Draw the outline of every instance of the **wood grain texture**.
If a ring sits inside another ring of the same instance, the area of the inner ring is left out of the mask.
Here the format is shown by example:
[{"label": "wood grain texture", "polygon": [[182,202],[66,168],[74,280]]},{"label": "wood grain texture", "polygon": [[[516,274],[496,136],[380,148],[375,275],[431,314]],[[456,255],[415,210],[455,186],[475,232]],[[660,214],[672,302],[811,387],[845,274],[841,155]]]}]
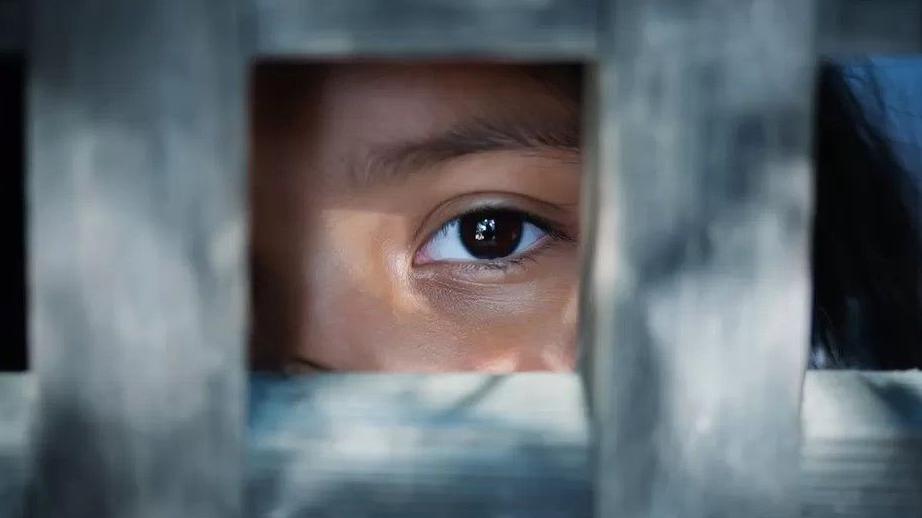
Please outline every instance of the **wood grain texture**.
[{"label": "wood grain texture", "polygon": [[501,58],[534,60],[585,59],[594,54],[596,0],[389,0],[385,2],[374,0],[251,0],[249,13],[250,35],[256,54],[263,57],[299,57],[303,58],[368,56],[404,58],[434,57]]},{"label": "wood grain texture", "polygon": [[[586,407],[579,381],[575,375],[535,374],[500,377],[473,374],[444,376],[378,375],[322,376],[290,379],[257,376],[250,382],[246,517],[295,516],[591,516],[592,482]],[[919,515],[922,483],[922,372],[880,373],[845,371],[808,371],[804,388],[800,490],[805,516],[816,518],[849,517],[878,517],[913,518]],[[27,473],[27,423],[33,373],[0,376],[0,457],[4,473]],[[5,516],[23,479],[0,478],[0,515]]]},{"label": "wood grain texture", "polygon": [[34,30],[29,69],[29,154],[28,205],[30,332],[38,395],[33,441],[36,451],[34,517],[232,517],[239,516],[244,396],[245,285],[244,68],[238,44],[238,20],[234,2],[219,0],[163,0],[151,3],[110,0],[50,0],[33,3]]},{"label": "wood grain texture", "polygon": [[813,5],[805,0],[691,0],[614,0],[602,18],[603,34],[599,36],[597,158],[595,240],[589,244],[588,306],[592,339],[589,359],[597,461],[596,516],[629,518],[654,516],[717,517],[793,516],[797,513],[796,484],[800,389],[807,355],[810,288],[808,258],[811,209],[810,132],[813,65]]},{"label": "wood grain texture", "polygon": [[589,515],[591,501],[585,411],[577,378],[571,375],[527,374],[504,377],[470,374],[432,376],[356,374],[297,379],[257,378],[252,381],[248,478],[248,516],[333,516],[364,517],[442,516],[565,517]]},{"label": "wood grain texture", "polygon": [[[539,375],[529,379],[456,376],[452,379],[392,380],[375,376],[297,380],[258,378],[252,383],[249,483],[250,516],[272,516],[271,511],[305,509],[324,515],[372,503],[397,515],[416,508],[422,514],[435,503],[456,510],[484,509],[498,500],[513,516],[519,511],[521,493],[540,492],[539,498],[554,498],[558,515],[587,516],[589,487],[584,449],[587,439],[577,382],[565,376]],[[922,506],[922,379],[921,373],[809,372],[804,389],[802,464],[804,515],[812,517],[853,516],[915,517]],[[0,374],[0,508],[2,516],[21,517],[22,494],[29,471],[27,432],[34,395],[32,374]],[[351,498],[363,485],[368,499]],[[523,407],[539,409],[532,414],[520,412]]]},{"label": "wood grain texture", "polygon": [[[249,34],[259,55],[312,56],[344,56],[349,54],[434,56],[440,54],[527,57],[532,59],[565,58],[581,59],[594,54],[597,0],[514,0],[440,1],[406,0],[379,2],[371,0],[342,0],[335,2],[320,0],[248,0]],[[922,4],[916,0],[817,0],[819,7],[817,22],[819,51],[825,55],[922,52]],[[22,52],[27,42],[28,12],[26,0],[0,0],[0,52]]]},{"label": "wood grain texture", "polygon": [[845,372],[820,371],[809,373],[805,381],[803,411],[802,477],[801,493],[804,497],[804,517],[872,517],[915,518],[922,515],[922,375],[919,371],[901,372]]}]

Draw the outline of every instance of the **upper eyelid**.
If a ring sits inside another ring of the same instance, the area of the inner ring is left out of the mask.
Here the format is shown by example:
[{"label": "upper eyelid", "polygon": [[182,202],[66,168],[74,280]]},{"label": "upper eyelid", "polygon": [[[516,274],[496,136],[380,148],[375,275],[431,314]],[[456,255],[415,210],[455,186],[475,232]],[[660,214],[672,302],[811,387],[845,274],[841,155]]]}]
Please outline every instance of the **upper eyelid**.
[{"label": "upper eyelid", "polygon": [[[471,192],[456,196],[437,204],[421,218],[421,222],[412,233],[411,240],[418,247],[423,245],[443,226],[455,218],[462,216],[466,213],[482,209],[498,208],[522,211],[547,223],[556,230],[562,231],[572,228],[573,232],[568,232],[567,236],[574,239],[578,236],[578,221],[572,221],[569,213],[579,206],[579,202],[569,203],[549,202],[520,193],[511,191],[492,191],[486,190]],[[441,223],[437,228],[427,223],[443,211],[453,215],[449,217],[442,216]],[[448,210],[455,204],[461,205],[465,200],[474,200],[462,205],[468,208],[462,210]],[[529,209],[523,206],[533,206],[549,213],[549,216],[539,216],[536,210]]]}]

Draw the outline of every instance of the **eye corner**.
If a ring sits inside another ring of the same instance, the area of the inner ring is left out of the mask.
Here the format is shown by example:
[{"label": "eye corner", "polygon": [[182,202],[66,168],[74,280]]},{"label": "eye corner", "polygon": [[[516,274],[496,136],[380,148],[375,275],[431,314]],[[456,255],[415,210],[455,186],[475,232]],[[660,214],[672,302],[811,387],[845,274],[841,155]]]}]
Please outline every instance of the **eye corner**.
[{"label": "eye corner", "polygon": [[435,262],[429,254],[427,250],[430,242],[437,233],[432,233],[426,240],[423,245],[418,248],[414,253],[411,263],[412,267],[425,266]]}]

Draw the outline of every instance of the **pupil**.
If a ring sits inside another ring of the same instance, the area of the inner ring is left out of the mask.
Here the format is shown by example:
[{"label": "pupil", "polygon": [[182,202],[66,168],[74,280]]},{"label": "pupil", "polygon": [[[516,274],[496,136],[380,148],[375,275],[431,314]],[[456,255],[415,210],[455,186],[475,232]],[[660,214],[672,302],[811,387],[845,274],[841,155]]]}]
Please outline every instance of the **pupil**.
[{"label": "pupil", "polygon": [[512,254],[521,241],[524,219],[520,213],[503,210],[491,210],[472,213],[462,217],[459,222],[461,240],[466,250],[473,256],[479,259],[493,259],[507,256]]}]

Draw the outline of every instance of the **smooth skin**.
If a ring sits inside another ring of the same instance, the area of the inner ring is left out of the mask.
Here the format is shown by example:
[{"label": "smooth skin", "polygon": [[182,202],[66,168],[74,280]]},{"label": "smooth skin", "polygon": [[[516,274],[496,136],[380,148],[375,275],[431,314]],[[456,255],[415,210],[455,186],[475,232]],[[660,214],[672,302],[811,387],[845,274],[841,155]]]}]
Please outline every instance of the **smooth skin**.
[{"label": "smooth skin", "polygon": [[[290,371],[405,371],[409,372],[571,370],[575,365],[579,256],[580,177],[578,72],[573,67],[493,64],[356,63],[307,65],[267,64],[255,68],[251,86],[251,225],[253,296],[253,367]],[[465,257],[467,249],[450,223],[473,211],[476,222],[496,212],[522,221],[517,253],[493,258]]]}]

